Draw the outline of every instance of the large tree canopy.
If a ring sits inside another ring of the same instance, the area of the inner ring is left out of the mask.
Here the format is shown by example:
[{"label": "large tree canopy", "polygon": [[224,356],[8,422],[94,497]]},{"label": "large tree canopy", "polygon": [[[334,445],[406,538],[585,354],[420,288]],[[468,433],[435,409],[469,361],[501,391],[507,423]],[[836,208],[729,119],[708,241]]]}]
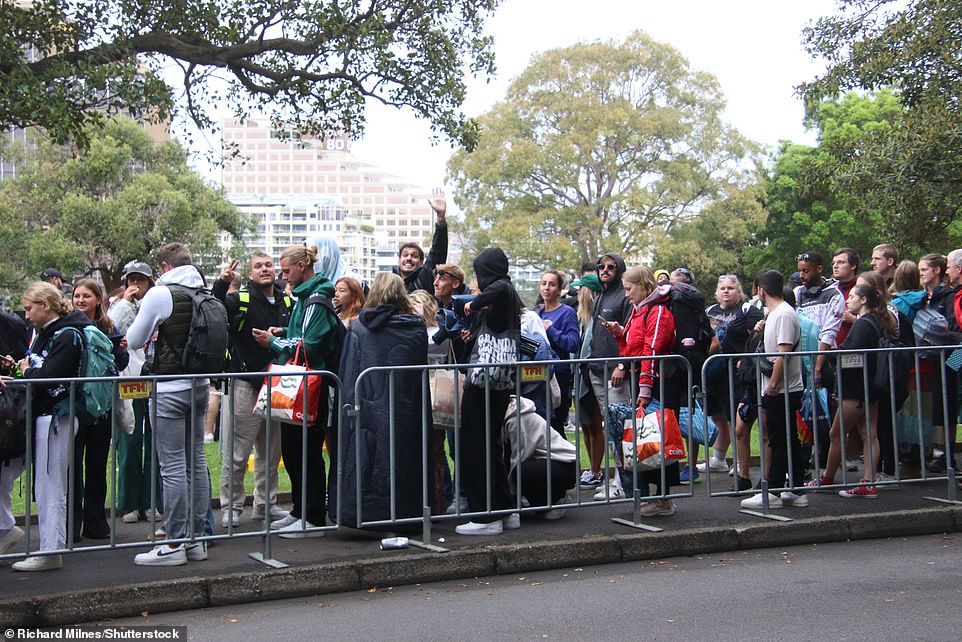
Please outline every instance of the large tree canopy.
[{"label": "large tree canopy", "polygon": [[408,107],[446,135],[470,146],[477,131],[461,112],[465,74],[489,73],[494,69],[489,40],[481,34],[483,19],[492,12],[499,0],[200,0],[192,3],[175,0],[46,0],[25,5],[6,0],[0,3],[0,125],[43,126],[57,141],[83,139],[84,125],[103,120],[103,111],[121,111],[162,122],[170,117],[177,95],[166,79],[176,70],[189,115],[203,128],[213,122],[208,107],[228,100],[240,118],[257,109],[305,134],[361,133],[366,98],[394,106]]},{"label": "large tree canopy", "polygon": [[740,179],[752,146],[721,119],[724,102],[715,79],[709,74],[692,70],[676,50],[637,31],[622,42],[599,42],[550,51],[536,57],[530,66],[511,84],[505,100],[479,119],[483,131],[476,151],[456,153],[448,165],[457,186],[456,193],[475,246],[501,244],[518,264],[572,266],[612,249],[636,260],[648,257],[652,232],[661,234],[677,222],[696,215],[723,187]]},{"label": "large tree canopy", "polygon": [[189,245],[196,262],[209,272],[217,268],[222,258],[217,238],[224,231],[238,238],[251,224],[231,203],[187,167],[184,151],[174,143],[155,144],[141,127],[127,119],[110,119],[102,130],[88,133],[90,144],[85,151],[44,141],[25,155],[24,169],[16,178],[0,182],[0,285],[16,290],[50,264],[60,267],[66,274],[99,272],[108,288],[119,284],[123,266],[128,260],[152,260],[153,252],[164,243],[178,241]]},{"label": "large tree canopy", "polygon": [[835,162],[828,169],[839,189],[852,195],[852,210],[883,213],[880,224],[887,240],[905,248],[943,249],[957,233],[953,230],[962,207],[962,117],[962,0],[839,0],[839,13],[822,19],[805,31],[805,43],[812,54],[825,60],[829,66],[824,74],[799,88],[806,98],[810,110],[848,90],[875,90],[892,87],[903,108],[888,131],[869,133],[848,153],[835,153]]}]

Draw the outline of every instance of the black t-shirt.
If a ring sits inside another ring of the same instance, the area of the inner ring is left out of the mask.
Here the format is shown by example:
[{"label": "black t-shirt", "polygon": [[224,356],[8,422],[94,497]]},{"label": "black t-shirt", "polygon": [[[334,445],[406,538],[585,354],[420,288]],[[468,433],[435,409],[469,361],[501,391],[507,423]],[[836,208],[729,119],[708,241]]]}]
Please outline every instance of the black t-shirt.
[{"label": "black t-shirt", "polygon": [[[867,363],[868,379],[870,384],[874,381],[877,356],[871,354],[853,355],[847,355],[843,353],[838,356],[841,375],[840,389],[842,398],[850,399],[855,398],[860,399],[864,398],[864,383],[862,363]],[[844,351],[849,350],[874,349],[879,347],[879,331],[876,325],[870,320],[860,316],[853,324],[840,349]]]},{"label": "black t-shirt", "polygon": [[745,352],[747,343],[753,329],[757,322],[763,318],[762,312],[752,306],[747,311],[743,311],[742,303],[730,308],[722,308],[720,304],[716,304],[705,310],[712,327],[718,337],[722,353],[735,354]]}]

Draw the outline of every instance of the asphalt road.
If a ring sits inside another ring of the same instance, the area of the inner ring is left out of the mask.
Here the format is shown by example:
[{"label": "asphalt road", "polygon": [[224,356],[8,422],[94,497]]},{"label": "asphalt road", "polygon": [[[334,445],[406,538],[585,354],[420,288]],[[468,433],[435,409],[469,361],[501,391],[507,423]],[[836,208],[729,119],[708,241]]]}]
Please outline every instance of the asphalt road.
[{"label": "asphalt road", "polygon": [[380,587],[376,590],[113,620],[111,626],[182,625],[191,640],[419,640],[573,640],[604,639],[865,640],[959,640],[962,623],[962,535],[950,534],[802,546],[589,567],[400,587]]}]

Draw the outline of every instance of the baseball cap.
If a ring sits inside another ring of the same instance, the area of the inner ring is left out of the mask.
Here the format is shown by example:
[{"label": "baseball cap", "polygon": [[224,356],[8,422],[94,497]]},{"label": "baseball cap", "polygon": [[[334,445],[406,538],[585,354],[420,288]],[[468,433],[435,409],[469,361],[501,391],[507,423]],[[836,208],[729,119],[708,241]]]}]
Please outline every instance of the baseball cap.
[{"label": "baseball cap", "polygon": [[48,267],[43,270],[40,274],[40,280],[44,281],[48,281],[53,278],[59,278],[62,280],[64,279],[60,270],[54,267]]},{"label": "baseball cap", "polygon": [[140,274],[148,278],[153,277],[153,269],[146,263],[138,261],[129,261],[124,267],[122,278],[125,279],[131,274]]},{"label": "baseball cap", "polygon": [[577,287],[584,286],[595,292],[600,292],[604,289],[597,274],[586,274],[586,275],[572,283],[572,286]]}]

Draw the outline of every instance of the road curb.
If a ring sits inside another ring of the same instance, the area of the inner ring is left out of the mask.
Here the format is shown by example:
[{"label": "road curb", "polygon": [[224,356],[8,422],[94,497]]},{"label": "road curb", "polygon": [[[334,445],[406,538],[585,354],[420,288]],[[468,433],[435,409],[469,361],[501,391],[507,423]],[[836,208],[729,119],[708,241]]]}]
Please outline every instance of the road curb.
[{"label": "road curb", "polygon": [[867,514],[797,519],[791,522],[770,522],[647,533],[586,536],[582,538],[501,545],[455,550],[445,554],[399,551],[392,557],[231,574],[208,577],[194,577],[39,596],[0,604],[0,619],[7,627],[42,627],[94,621],[106,618],[135,616],[145,612],[155,613],[422,583],[563,568],[752,549],[962,531],[962,508],[950,506]]}]

